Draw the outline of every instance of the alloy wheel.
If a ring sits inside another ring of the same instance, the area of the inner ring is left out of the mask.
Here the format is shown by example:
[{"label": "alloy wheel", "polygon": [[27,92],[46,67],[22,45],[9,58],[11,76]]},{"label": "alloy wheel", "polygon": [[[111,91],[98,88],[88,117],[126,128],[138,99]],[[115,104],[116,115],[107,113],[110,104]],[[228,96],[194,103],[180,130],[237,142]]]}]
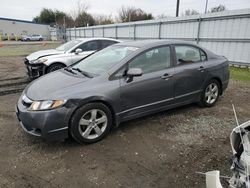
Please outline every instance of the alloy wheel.
[{"label": "alloy wheel", "polygon": [[97,138],[103,134],[107,127],[108,120],[107,116],[104,111],[103,111],[99,109],[94,109],[87,111],[81,118],[79,122],[79,128],[78,126],[79,132],[83,138],[88,139],[93,139]]},{"label": "alloy wheel", "polygon": [[208,85],[205,91],[205,99],[208,104],[214,104],[212,103],[216,102],[217,99],[219,94],[219,89],[217,84],[216,83],[212,83]]}]

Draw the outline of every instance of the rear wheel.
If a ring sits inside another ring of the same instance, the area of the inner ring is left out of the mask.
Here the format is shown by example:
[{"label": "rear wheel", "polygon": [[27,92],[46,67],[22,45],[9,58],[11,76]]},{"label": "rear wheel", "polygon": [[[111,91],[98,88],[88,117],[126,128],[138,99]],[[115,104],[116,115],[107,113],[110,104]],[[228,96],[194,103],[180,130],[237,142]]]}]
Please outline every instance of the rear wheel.
[{"label": "rear wheel", "polygon": [[41,38],[39,38],[39,41],[43,41],[43,39]]},{"label": "rear wheel", "polygon": [[98,141],[105,137],[109,131],[112,125],[112,115],[108,107],[105,105],[101,103],[89,103],[78,109],[74,114],[71,119],[70,132],[71,135],[77,142],[82,143],[93,143]]},{"label": "rear wheel", "polygon": [[47,73],[48,73],[61,69],[65,67],[66,66],[60,63],[56,63],[51,65],[47,68],[46,74]]},{"label": "rear wheel", "polygon": [[219,97],[220,91],[220,86],[217,80],[213,79],[209,81],[206,85],[202,92],[201,100],[200,102],[201,106],[209,107],[214,106],[217,101]]}]

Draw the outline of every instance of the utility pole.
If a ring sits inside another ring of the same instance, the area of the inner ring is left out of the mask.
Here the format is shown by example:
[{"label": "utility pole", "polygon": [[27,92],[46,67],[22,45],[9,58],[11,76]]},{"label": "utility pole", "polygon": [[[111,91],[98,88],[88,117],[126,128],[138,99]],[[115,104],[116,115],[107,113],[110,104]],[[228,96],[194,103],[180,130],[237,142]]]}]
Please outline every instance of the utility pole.
[{"label": "utility pole", "polygon": [[54,13],[55,19],[55,24],[57,27],[56,15],[57,13],[56,12]]},{"label": "utility pole", "polygon": [[208,0],[206,0],[205,11],[205,15],[207,12],[207,10]]},{"label": "utility pole", "polygon": [[176,17],[178,17],[179,13],[179,4],[180,0],[177,0],[176,11]]}]

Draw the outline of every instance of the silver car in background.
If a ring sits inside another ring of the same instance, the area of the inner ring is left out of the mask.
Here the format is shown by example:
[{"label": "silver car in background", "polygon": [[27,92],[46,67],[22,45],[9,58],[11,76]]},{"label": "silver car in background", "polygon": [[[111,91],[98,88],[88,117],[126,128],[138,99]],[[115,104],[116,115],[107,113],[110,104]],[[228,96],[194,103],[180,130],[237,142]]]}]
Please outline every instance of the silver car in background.
[{"label": "silver car in background", "polygon": [[21,37],[21,40],[24,41],[43,41],[44,39],[45,38],[41,35],[37,34],[34,34],[30,35],[26,35]]},{"label": "silver car in background", "polygon": [[121,42],[121,41],[113,39],[107,38],[81,38],[72,40],[63,44],[56,49],[52,49],[44,50],[32,53],[23,60],[27,68],[28,72],[28,76],[32,79],[37,78],[43,75],[65,67],[71,65],[76,62],[94,53],[95,52],[107,47],[113,44]]}]

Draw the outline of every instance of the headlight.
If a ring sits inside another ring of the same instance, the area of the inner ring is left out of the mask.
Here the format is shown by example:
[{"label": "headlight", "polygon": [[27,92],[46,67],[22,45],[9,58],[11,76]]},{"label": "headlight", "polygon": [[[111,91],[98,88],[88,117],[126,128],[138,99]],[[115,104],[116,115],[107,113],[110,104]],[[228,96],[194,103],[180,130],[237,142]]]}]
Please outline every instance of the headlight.
[{"label": "headlight", "polygon": [[32,63],[37,64],[45,63],[48,59],[44,58],[43,58],[39,59],[36,60],[30,62]]},{"label": "headlight", "polygon": [[31,106],[30,106],[29,110],[34,111],[45,110],[49,110],[54,109],[60,107],[67,102],[65,101],[67,100],[49,100],[45,101],[36,101],[32,102]]}]

